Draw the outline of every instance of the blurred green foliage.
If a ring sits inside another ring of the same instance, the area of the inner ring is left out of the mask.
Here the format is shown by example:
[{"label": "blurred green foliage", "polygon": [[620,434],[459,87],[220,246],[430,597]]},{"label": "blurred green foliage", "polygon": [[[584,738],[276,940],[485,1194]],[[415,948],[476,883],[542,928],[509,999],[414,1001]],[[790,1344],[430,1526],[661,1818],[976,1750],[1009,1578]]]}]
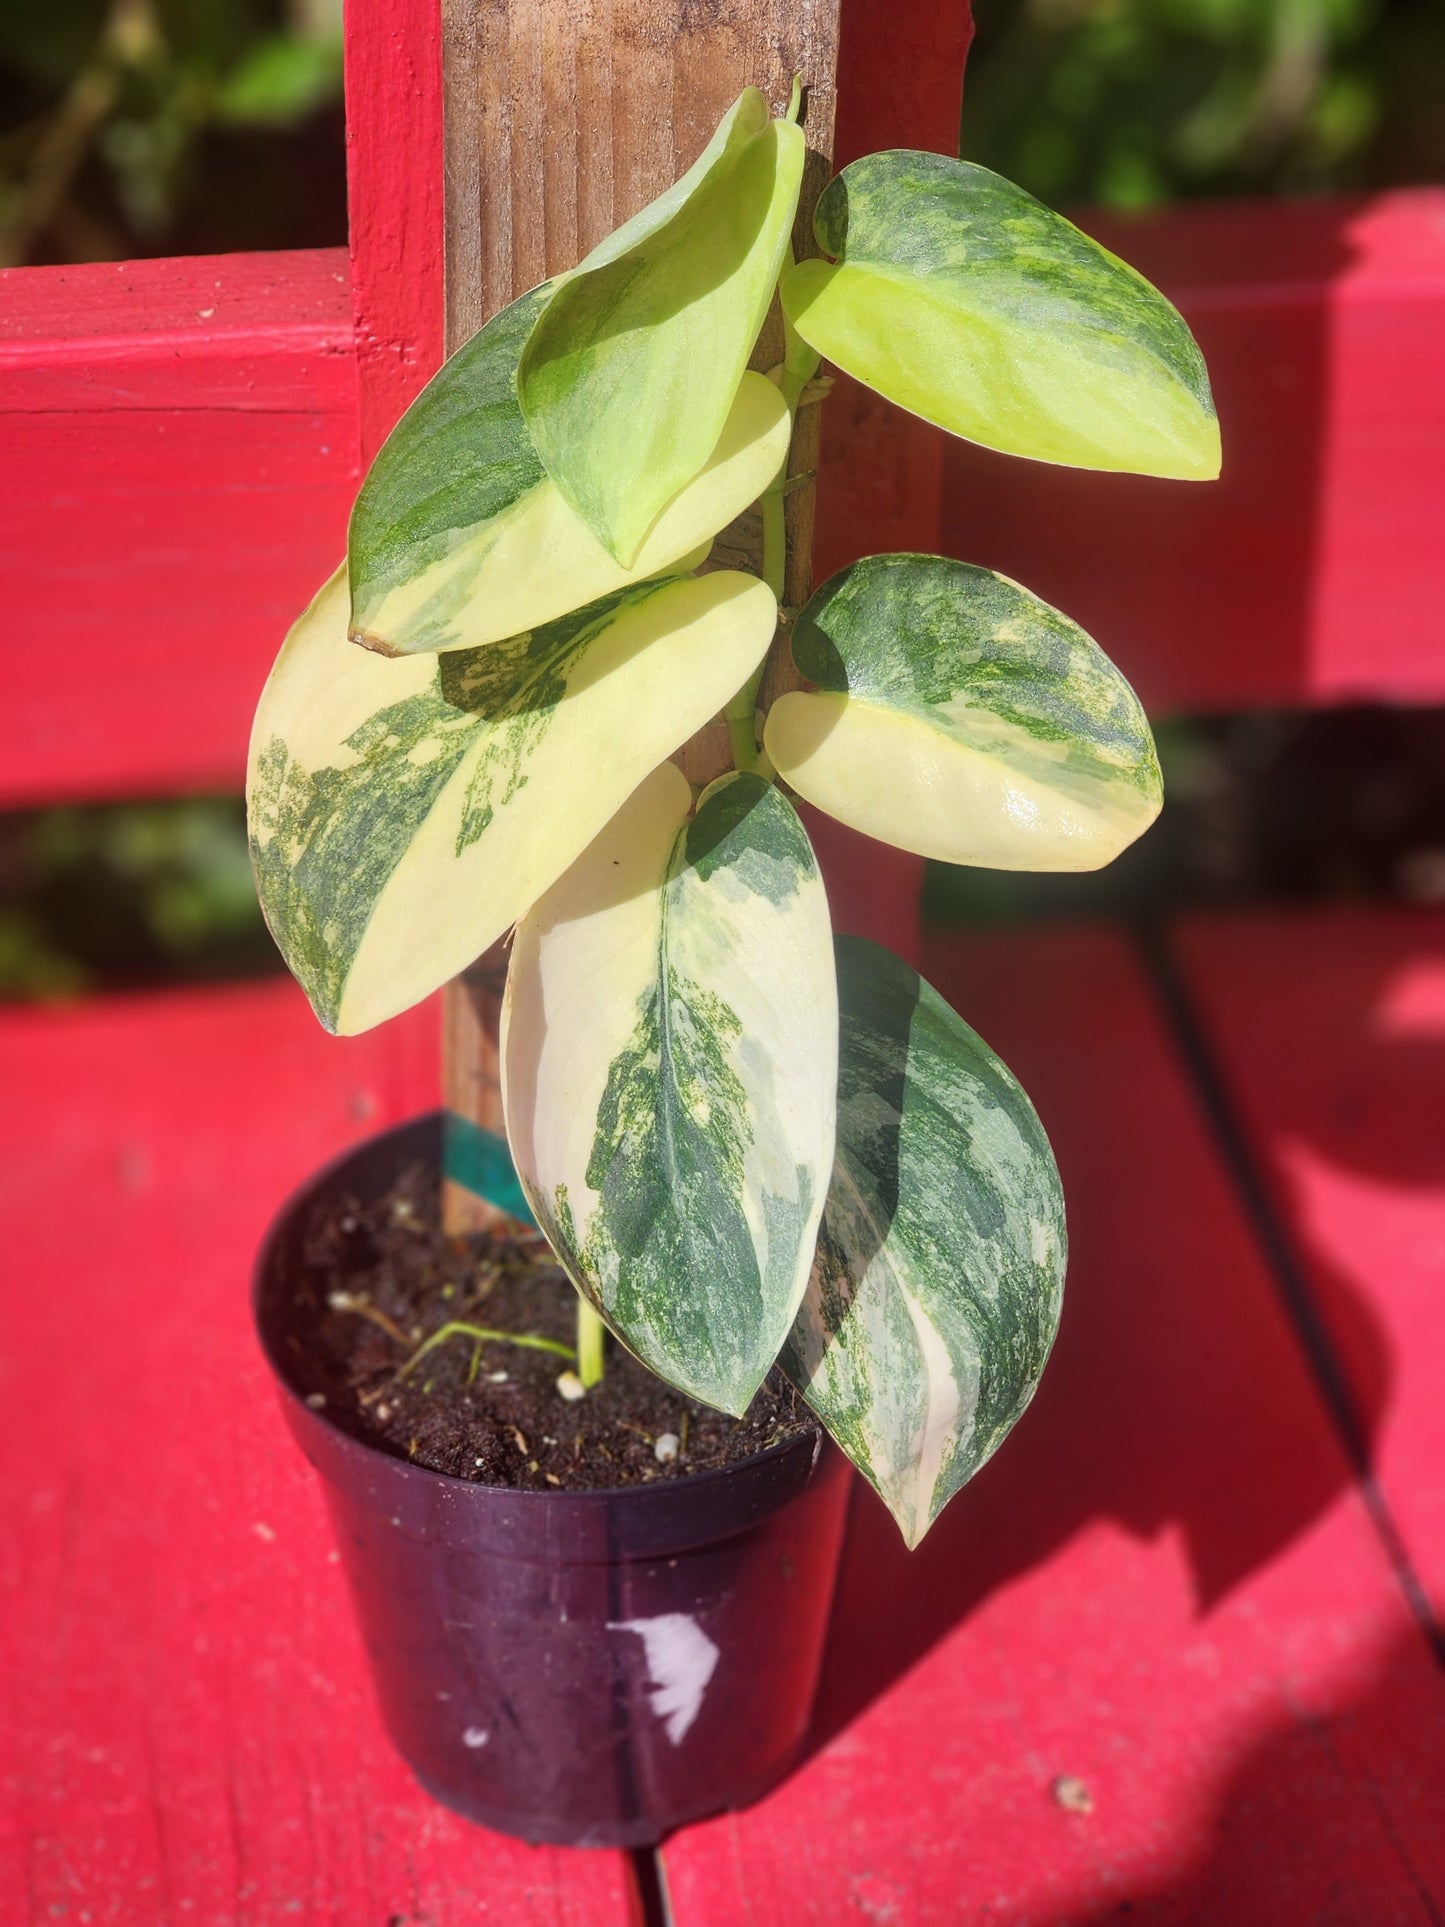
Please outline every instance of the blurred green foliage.
[{"label": "blurred green foliage", "polygon": [[1101,872],[1071,874],[1009,873],[930,863],[925,885],[924,913],[934,921],[984,923],[1063,916],[1115,917],[1138,922],[1194,908],[1261,902],[1445,902],[1445,709],[1361,707],[1307,712],[1257,711],[1235,716],[1172,719],[1155,727],[1165,787],[1165,810],[1150,831]]},{"label": "blurred green foliage", "polygon": [[1197,195],[1327,191],[1437,178],[1445,173],[1445,4],[1440,0],[974,0],[978,35],[969,65],[963,125],[963,154],[1015,179],[1049,203],[1100,203],[1137,208]]},{"label": "blurred green foliage", "polygon": [[[274,245],[295,245],[284,185],[275,180],[276,135],[294,132],[341,99],[341,0],[245,0],[0,0],[0,266],[35,259],[117,258],[177,242],[185,216],[205,206],[215,230],[209,248],[203,233],[197,251],[247,243],[253,216],[246,210],[237,236],[228,183],[280,221]],[[271,137],[260,172],[240,159],[258,152],[247,136]],[[325,198],[336,201],[340,168],[327,170]],[[344,240],[344,211],[339,208],[330,241]],[[340,155],[339,119],[331,134]]]},{"label": "blurred green foliage", "polygon": [[225,796],[168,801],[68,807],[0,816],[0,997],[48,998],[72,996],[98,985],[141,984],[243,974],[280,966],[259,914],[248,859],[241,802]]}]

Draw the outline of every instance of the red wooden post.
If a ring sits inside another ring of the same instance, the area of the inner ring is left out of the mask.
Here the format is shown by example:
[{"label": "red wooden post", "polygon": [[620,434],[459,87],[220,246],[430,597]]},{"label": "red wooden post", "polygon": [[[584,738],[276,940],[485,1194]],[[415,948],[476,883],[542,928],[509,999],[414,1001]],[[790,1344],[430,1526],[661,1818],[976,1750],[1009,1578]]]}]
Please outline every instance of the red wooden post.
[{"label": "red wooden post", "polygon": [[359,384],[360,435],[363,464],[368,463],[400,415],[443,360],[445,331],[444,216],[444,146],[441,21],[438,0],[366,0],[347,9],[345,56],[351,278]]}]

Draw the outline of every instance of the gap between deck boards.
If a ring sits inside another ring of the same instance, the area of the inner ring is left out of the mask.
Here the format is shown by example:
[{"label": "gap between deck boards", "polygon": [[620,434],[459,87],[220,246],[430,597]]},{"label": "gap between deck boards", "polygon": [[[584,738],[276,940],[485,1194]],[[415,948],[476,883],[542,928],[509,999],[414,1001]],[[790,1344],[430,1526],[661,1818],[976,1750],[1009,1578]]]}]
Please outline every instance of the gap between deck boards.
[{"label": "gap between deck boards", "polygon": [[637,1927],[675,1927],[661,1847],[638,1847],[630,1851],[635,1897]]},{"label": "gap between deck boards", "polygon": [[1264,1262],[1349,1463],[1369,1517],[1409,1608],[1438,1665],[1445,1671],[1445,1631],[1407,1549],[1374,1468],[1365,1431],[1341,1361],[1317,1306],[1302,1257],[1272,1198],[1260,1164],[1247,1139],[1227,1075],[1163,927],[1147,919],[1127,926],[1128,937],[1139,957],[1211,1139],[1238,1196],[1243,1216],[1259,1245]]}]

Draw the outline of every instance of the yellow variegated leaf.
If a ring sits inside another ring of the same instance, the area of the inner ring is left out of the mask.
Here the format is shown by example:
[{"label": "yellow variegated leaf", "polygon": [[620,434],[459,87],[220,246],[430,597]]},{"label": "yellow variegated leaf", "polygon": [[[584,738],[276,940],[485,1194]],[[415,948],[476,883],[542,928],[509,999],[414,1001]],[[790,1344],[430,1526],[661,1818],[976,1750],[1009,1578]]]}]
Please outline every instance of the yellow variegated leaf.
[{"label": "yellow variegated leaf", "polygon": [[[503,366],[472,369],[465,360],[489,334],[487,328],[436,376],[380,452],[353,511],[348,550],[352,596],[351,633],[356,641],[385,655],[448,650],[502,641],[653,576],[696,566],[715,536],[769,485],[786,455],[791,423],[780,390],[759,373],[744,374],[710,457],[652,525],[629,568],[616,563],[544,471],[527,435],[513,389],[518,340],[509,338]],[[520,309],[529,326],[529,295],[488,324],[495,329]]]},{"label": "yellow variegated leaf", "polygon": [[635,568],[658,515],[697,474],[721,431],[770,302],[792,229],[805,155],[805,140],[798,126],[771,119],[764,96],[750,87],[739,98],[694,168],[648,209],[600,246],[553,294],[527,340],[518,368],[518,394],[535,447],[562,493],[619,563]]},{"label": "yellow variegated leaf", "polygon": [[795,664],[814,689],[787,693],[771,709],[765,725],[765,746],[778,772],[806,799],[858,830],[900,848],[953,863],[1029,871],[1084,871],[1105,865],[1149,826],[1161,807],[1162,785],[1152,737],[1138,698],[1112,663],[1075,623],[1005,577],[961,562],[922,555],[885,555],[856,562],[823,585],[798,618],[791,643]]},{"label": "yellow variegated leaf", "polygon": [[569,865],[647,773],[714,715],[763,658],[773,633],[777,607],[766,585],[735,571],[671,579],[626,590],[552,624],[485,648],[389,661],[347,641],[347,583],[338,571],[295,625],[265,687],[253,729],[248,784],[249,833],[262,905],[282,952],[328,1029],[359,1032],[414,1004],[462,969],[512,924]]},{"label": "yellow variegated leaf", "polygon": [[1209,480],[1220,472],[1220,437],[1204,361],[1182,317],[1147,280],[1023,190],[983,167],[925,151],[897,150],[865,156],[842,170],[819,198],[813,223],[819,246],[835,261],[805,260],[785,274],[780,291],[785,312],[800,335],[818,352],[900,405],[956,434],[998,450],[1065,465]]},{"label": "yellow variegated leaf", "polygon": [[691,790],[674,766],[662,765],[517,927],[503,1015],[502,1065],[509,1143],[534,1212],[578,1285],[630,1349],[671,1384],[737,1415],[745,1409],[786,1337],[806,1284],[833,1153],[837,1063],[837,998],[826,900],[811,848],[794,809],[757,775],[730,775],[709,788],[690,817]]},{"label": "yellow variegated leaf", "polygon": [[1048,1140],[1029,1100],[1005,1065],[914,970],[879,946],[854,938],[836,940],[841,1022],[836,1159],[809,1289],[780,1361],[829,1431],[888,1504],[910,1548],[917,1544],[948,1500],[995,1451],[1034,1395],[1060,1316],[1067,1244],[1062,1191]]}]

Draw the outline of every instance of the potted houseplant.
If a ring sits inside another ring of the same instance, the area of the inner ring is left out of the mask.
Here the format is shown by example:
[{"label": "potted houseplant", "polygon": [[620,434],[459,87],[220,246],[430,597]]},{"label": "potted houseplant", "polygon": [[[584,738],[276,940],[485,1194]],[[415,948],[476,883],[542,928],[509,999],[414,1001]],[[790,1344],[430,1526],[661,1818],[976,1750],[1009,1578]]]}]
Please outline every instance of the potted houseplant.
[{"label": "potted houseplant", "polygon": [[[785,478],[795,415],[827,393],[824,359],[948,431],[1035,460],[1197,479],[1218,473],[1219,437],[1202,358],[1179,315],[1146,281],[1019,189],[983,169],[925,152],[876,153],[843,169],[816,204],[816,259],[790,251],[804,158],[797,89],[784,117],[747,89],[690,172],[577,266],[502,310],[437,374],[380,451],[354,505],[346,561],[292,628],[260,701],[247,780],[253,860],[269,926],[326,1027],[351,1034],[407,1009],[512,932],[500,1046],[510,1157],[497,1198],[538,1232],[467,1249],[433,1236],[416,1262],[431,1292],[397,1299],[395,1241],[419,1238],[415,1168],[435,1170],[439,1124],[426,1120],[343,1161],[282,1214],[259,1267],[259,1321],[298,1437],[324,1474],[392,1730],[424,1781],[455,1807],[529,1837],[635,1844],[711,1807],[748,1798],[783,1769],[807,1722],[841,1525],[844,1484],[820,1425],[881,1495],[911,1546],[1018,1419],[1043,1369],[1059,1316],[1065,1257],[1064,1206],[1044,1130],[1008,1069],[911,968],[879,946],[831,936],[823,885],[793,795],[888,844],[954,862],[1033,870],[1096,868],[1148,827],[1162,795],[1146,717],[1120,673],[1070,619],[988,568],[925,555],[868,556],[785,607]],[[671,1397],[678,1427],[629,1422],[630,1455],[561,1445],[629,1372],[627,1397]],[[356,1378],[314,1376],[305,1341],[332,1313],[374,1348]],[[733,766],[697,792],[671,757],[721,712]],[[756,503],[763,527],[761,570],[708,567],[713,538]],[[540,1252],[576,1286],[569,1330],[527,1296]],[[775,295],[785,318],[785,357],[765,374],[748,365]],[[481,1398],[530,1374],[528,1427]]]}]

